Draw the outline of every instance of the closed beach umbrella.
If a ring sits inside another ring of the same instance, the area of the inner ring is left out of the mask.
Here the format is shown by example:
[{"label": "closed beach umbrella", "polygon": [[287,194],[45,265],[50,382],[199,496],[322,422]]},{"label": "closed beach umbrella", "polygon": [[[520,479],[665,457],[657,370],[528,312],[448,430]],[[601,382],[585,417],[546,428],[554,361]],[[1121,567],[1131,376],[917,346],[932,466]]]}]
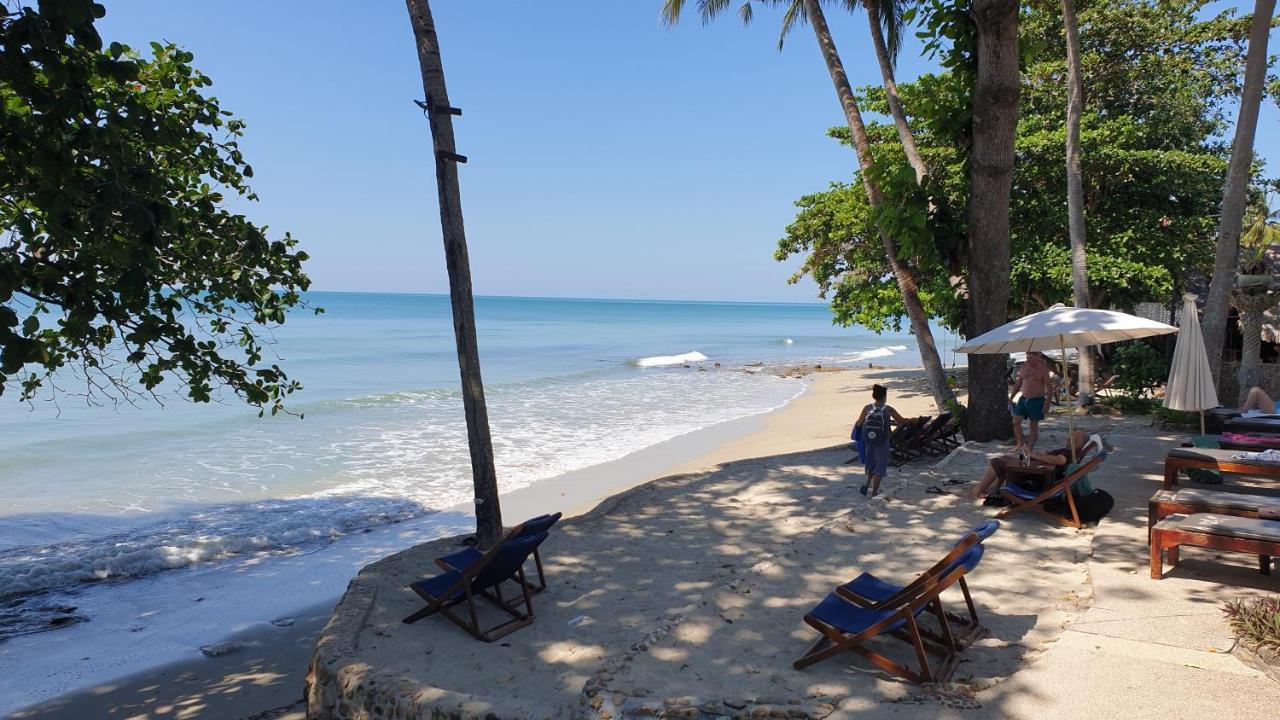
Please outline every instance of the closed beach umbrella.
[{"label": "closed beach umbrella", "polygon": [[[1178,328],[1164,323],[1116,311],[1073,307],[1057,304],[1048,309],[1010,322],[970,340],[958,347],[956,351],[971,354],[1002,354],[1006,353],[1057,350],[1066,358],[1066,347],[1079,348],[1150,337],[1178,332]],[[1073,431],[1073,415],[1068,415],[1069,431]]]},{"label": "closed beach umbrella", "polygon": [[1164,404],[1169,409],[1185,411],[1196,411],[1200,412],[1201,436],[1205,433],[1203,410],[1216,408],[1219,404],[1198,318],[1195,294],[1185,294],[1180,330],[1167,383]]}]

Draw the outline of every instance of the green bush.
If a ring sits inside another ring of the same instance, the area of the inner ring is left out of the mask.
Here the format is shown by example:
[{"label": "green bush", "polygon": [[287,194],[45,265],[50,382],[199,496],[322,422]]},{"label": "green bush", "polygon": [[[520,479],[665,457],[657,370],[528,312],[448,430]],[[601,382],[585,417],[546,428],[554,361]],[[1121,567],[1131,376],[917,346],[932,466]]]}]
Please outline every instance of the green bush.
[{"label": "green bush", "polygon": [[1115,385],[1117,389],[1132,398],[1148,397],[1152,389],[1166,380],[1169,369],[1161,353],[1146,343],[1134,341],[1118,346],[1113,352],[1112,367],[1118,378]]},{"label": "green bush", "polygon": [[1162,409],[1159,401],[1152,398],[1123,395],[1117,395],[1100,401],[1105,405],[1127,415],[1150,415]]},{"label": "green bush", "polygon": [[1270,598],[1235,599],[1227,602],[1223,609],[1229,625],[1236,636],[1259,648],[1268,648],[1280,652],[1280,596]]},{"label": "green bush", "polygon": [[1199,429],[1199,413],[1184,411],[1166,409],[1162,404],[1155,404],[1151,411],[1155,419],[1162,427],[1171,428]]}]

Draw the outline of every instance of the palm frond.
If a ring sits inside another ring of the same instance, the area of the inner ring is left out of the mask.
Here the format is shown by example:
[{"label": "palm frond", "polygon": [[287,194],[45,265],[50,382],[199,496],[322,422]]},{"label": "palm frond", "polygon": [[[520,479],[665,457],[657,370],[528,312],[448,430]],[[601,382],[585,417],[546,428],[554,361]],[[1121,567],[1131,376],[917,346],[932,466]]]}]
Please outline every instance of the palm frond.
[{"label": "palm frond", "polygon": [[[794,27],[807,23],[807,13],[801,0],[782,0],[787,2],[787,7],[783,16],[777,45],[779,52],[783,49],[785,38]],[[775,4],[780,4],[780,2],[775,2]]]},{"label": "palm frond", "polygon": [[743,25],[745,26],[750,24],[753,18],[753,7],[750,0],[743,2],[743,3],[739,9],[739,16]]},{"label": "palm frond", "polygon": [[662,24],[666,27],[673,28],[678,22],[684,6],[684,0],[664,0],[660,13]]},{"label": "palm frond", "polygon": [[709,24],[717,16],[736,0],[698,0],[700,18],[704,24]]}]

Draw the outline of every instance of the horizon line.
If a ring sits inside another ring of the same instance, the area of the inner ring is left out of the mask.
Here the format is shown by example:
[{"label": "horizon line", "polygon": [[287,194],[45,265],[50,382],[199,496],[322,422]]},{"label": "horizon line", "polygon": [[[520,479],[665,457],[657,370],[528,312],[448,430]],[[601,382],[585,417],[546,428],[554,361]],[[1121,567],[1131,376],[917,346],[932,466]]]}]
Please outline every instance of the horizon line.
[{"label": "horizon line", "polygon": [[[524,299],[615,302],[688,303],[759,305],[778,305],[817,306],[828,307],[828,303],[820,301],[805,302],[774,300],[708,300],[660,298],[640,298],[534,295],[486,294],[477,293],[472,296],[478,298],[503,299]],[[449,292],[352,290],[324,290],[312,289],[304,292],[318,292],[340,294],[397,295],[445,297],[450,297]]]}]

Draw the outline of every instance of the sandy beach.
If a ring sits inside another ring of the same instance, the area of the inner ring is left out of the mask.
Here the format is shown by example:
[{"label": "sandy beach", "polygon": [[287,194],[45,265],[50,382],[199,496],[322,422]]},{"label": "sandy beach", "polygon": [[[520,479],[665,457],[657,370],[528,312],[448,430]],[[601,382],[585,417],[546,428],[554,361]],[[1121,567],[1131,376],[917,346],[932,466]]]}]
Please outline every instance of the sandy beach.
[{"label": "sandy beach", "polygon": [[[1123,437],[1124,450],[1094,481],[1117,495],[1117,508],[1098,530],[1075,531],[1024,518],[1005,524],[970,583],[990,633],[969,651],[951,687],[921,689],[839,659],[797,673],[789,665],[814,637],[799,617],[837,583],[865,570],[904,580],[932,562],[965,530],[993,513],[957,496],[1001,447],[966,446],[943,461],[923,460],[890,472],[882,497],[869,501],[857,493],[863,471],[849,461],[848,427],[875,381],[890,386],[890,402],[906,415],[929,414],[933,406],[913,370],[860,369],[809,374],[807,391],[778,411],[650,449],[629,458],[531,486],[504,497],[505,518],[518,518],[571,507],[575,513],[543,547],[552,588],[535,598],[536,622],[494,645],[479,643],[437,617],[406,626],[398,621],[418,606],[404,586],[457,544],[449,538],[406,549],[368,567],[352,582],[338,617],[324,604],[300,615],[295,625],[240,635],[241,648],[222,657],[194,659],[60,697],[12,715],[16,718],[303,718],[307,663],[323,626],[326,649],[317,660],[354,687],[421,688],[437,707],[484,708],[504,717],[557,717],[580,712],[582,688],[591,682],[618,708],[665,701],[790,708],[814,717],[841,717],[890,708],[903,717],[932,717],[950,713],[1035,717],[1047,706],[1065,711],[1078,701],[1055,674],[1067,667],[1118,693],[1171,674],[1204,691],[1185,708],[1205,708],[1228,697],[1251,699],[1259,712],[1238,717],[1274,717],[1280,689],[1224,653],[1231,642],[1214,604],[1197,600],[1236,586],[1263,588],[1246,559],[1222,557],[1156,584],[1144,577],[1145,498],[1158,480],[1158,461],[1171,438],[1124,420],[1090,419],[1095,428]],[[1088,630],[1074,631],[1100,596],[1119,599]],[[1046,423],[1044,443],[1061,442],[1060,421]],[[1100,559],[1095,539],[1106,534],[1109,541]],[[316,682],[313,702],[332,688]],[[1165,707],[1159,717],[1189,717]],[[1110,579],[1104,592],[1097,587],[1100,572]],[[358,636],[358,647],[340,647]]]}]

